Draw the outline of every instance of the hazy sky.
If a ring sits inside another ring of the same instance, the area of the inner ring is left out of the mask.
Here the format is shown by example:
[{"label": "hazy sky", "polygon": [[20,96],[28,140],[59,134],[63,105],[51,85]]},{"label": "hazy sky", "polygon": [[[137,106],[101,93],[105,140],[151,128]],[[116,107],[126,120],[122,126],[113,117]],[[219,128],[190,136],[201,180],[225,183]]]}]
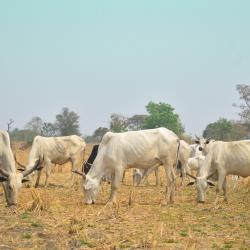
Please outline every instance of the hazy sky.
[{"label": "hazy sky", "polygon": [[238,110],[231,105],[235,102],[239,104],[239,98],[234,86],[239,83],[250,84],[250,1],[237,0],[177,1],[138,0],[114,1],[55,0],[51,1],[0,0],[0,129],[6,129],[9,118],[15,120],[14,127],[22,128],[34,116],[40,116],[45,122],[54,122],[56,114],[60,113],[63,107],[68,107],[79,114],[82,134],[91,134],[98,126],[109,126],[111,112],[129,116],[146,113],[145,105],[150,101],[170,103],[179,115],[188,133],[201,135],[207,124],[215,121],[221,117],[236,119]]}]

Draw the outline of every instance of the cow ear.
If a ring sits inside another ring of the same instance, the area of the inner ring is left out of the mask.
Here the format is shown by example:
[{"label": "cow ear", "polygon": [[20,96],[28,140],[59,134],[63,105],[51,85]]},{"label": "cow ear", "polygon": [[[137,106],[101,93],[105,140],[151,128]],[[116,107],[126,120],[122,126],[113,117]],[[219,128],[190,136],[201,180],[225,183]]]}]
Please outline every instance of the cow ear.
[{"label": "cow ear", "polygon": [[195,181],[191,181],[193,182],[189,182],[187,185],[187,186],[191,186],[194,185]]},{"label": "cow ear", "polygon": [[208,185],[211,186],[215,186],[215,184],[210,181],[207,181]]},{"label": "cow ear", "polygon": [[0,182],[4,182],[8,179],[7,178],[0,176]]},{"label": "cow ear", "polygon": [[27,179],[23,178],[22,180],[22,184],[23,183],[30,181],[31,180]]}]

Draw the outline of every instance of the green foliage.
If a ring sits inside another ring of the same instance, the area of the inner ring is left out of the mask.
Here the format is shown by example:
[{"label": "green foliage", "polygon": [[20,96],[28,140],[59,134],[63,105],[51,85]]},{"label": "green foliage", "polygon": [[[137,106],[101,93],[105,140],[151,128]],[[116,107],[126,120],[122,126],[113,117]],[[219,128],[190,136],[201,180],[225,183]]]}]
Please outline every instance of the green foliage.
[{"label": "green foliage", "polygon": [[218,121],[207,125],[207,126],[203,133],[203,137],[208,138],[212,138],[216,140],[220,140],[227,141],[231,140],[232,135],[233,131],[233,126],[232,122],[224,118],[220,118]]},{"label": "green foliage", "polygon": [[10,137],[11,141],[23,141],[27,142],[31,144],[34,138],[37,134],[37,133],[31,130],[20,130],[16,128],[16,129],[12,130],[14,131],[9,132]]},{"label": "green foliage", "polygon": [[239,122],[231,121],[230,121],[224,118],[220,118],[219,120],[213,123],[207,125],[206,129],[204,130],[203,135],[206,138],[212,138],[216,140],[228,141],[232,141],[244,139],[248,139],[249,138],[249,134],[246,125]]},{"label": "green foliage", "polygon": [[184,129],[183,128],[179,117],[178,114],[174,113],[174,108],[169,104],[164,103],[160,102],[160,103],[149,102],[149,103],[146,107],[147,110],[149,114],[150,115],[145,118],[144,127],[144,128],[149,129],[153,128],[164,127],[169,129],[176,133],[178,135],[182,133]]},{"label": "green foliage", "polygon": [[56,124],[55,122],[56,129],[57,129],[60,136],[75,135],[80,135],[79,126],[79,118],[80,118],[75,112],[71,111],[70,112],[68,108],[63,108],[61,114],[56,115]]}]

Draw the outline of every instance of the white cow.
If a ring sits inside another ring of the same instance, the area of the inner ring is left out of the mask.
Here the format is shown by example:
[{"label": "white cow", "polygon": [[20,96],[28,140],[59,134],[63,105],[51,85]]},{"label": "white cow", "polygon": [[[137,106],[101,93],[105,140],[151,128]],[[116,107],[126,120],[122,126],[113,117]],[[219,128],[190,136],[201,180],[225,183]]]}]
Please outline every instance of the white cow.
[{"label": "white cow", "polygon": [[[202,164],[205,159],[205,155],[207,154],[207,150],[211,144],[212,143],[216,141],[213,139],[207,138],[209,139],[203,138],[199,138],[197,135],[196,137],[196,143],[195,156],[198,156],[189,162],[189,164],[188,169],[197,171],[197,172],[199,176],[199,169],[201,168]],[[235,189],[239,178],[239,176],[236,176],[232,175],[233,187],[233,189]]]},{"label": "white cow", "polygon": [[205,156],[201,155],[200,156],[196,156],[192,157],[189,158],[187,164],[187,171],[188,175],[190,172],[192,175],[194,171],[197,174],[195,175],[199,175],[200,169],[205,159]]},{"label": "white cow", "polygon": [[[205,157],[200,149],[199,144],[192,144],[190,145],[191,151],[190,155],[188,159],[187,166],[187,175],[192,174],[192,172],[198,173],[201,166],[205,158]],[[199,142],[197,139],[197,143]]]},{"label": "white cow", "polygon": [[77,173],[83,176],[84,182],[85,203],[90,204],[95,202],[97,194],[99,190],[101,178],[108,171],[114,174],[111,185],[111,192],[109,202],[116,202],[116,194],[118,189],[125,169],[128,168],[135,168],[147,169],[158,164],[164,165],[167,179],[166,202],[173,202],[174,198],[175,184],[175,177],[174,168],[177,162],[179,143],[179,138],[171,131],[165,128],[159,128],[157,129],[153,129],[137,131],[131,131],[123,133],[115,133],[109,132],[105,134],[101,142],[97,156],[92,166],[87,175],[83,173],[75,171]]},{"label": "white cow", "polygon": [[[29,159],[27,168],[29,169],[39,158],[43,157],[46,174],[45,186],[47,186],[52,164],[56,164],[61,165],[66,163],[70,161],[72,164],[72,170],[76,170],[81,167],[81,164],[84,156],[86,145],[85,141],[81,137],[74,135],[69,136],[59,137],[48,137],[36,136],[33,141],[33,142],[29,156]],[[41,169],[38,174],[35,186],[38,188],[41,174]]]},{"label": "white cow", "polygon": [[[180,140],[180,146],[178,158],[178,167],[177,171],[181,173],[182,179],[181,184],[183,184],[186,171],[187,171],[187,165],[189,157],[192,151],[192,149],[188,143],[183,140]],[[146,179],[150,173],[154,171],[155,172],[156,180],[156,185],[159,185],[159,168],[160,164],[158,164],[149,169],[138,169],[134,170],[133,174],[133,178],[134,182],[136,185],[140,184],[140,182]]]},{"label": "white cow", "polygon": [[40,159],[39,157],[34,163],[34,165],[30,165],[30,168],[25,171],[21,173],[16,173],[15,162],[14,158],[10,145],[10,141],[8,133],[4,131],[0,131],[0,182],[2,182],[3,187],[7,203],[9,206],[18,204],[17,203],[18,193],[20,189],[23,182],[28,181],[24,178],[28,175],[33,171],[38,168]]},{"label": "white cow", "polygon": [[216,191],[216,203],[219,197],[219,193],[222,189],[224,192],[224,200],[227,201],[227,196],[226,175],[236,175],[244,177],[250,176],[250,140],[244,140],[242,141],[236,141],[228,142],[216,141],[212,143],[205,143],[203,150],[206,155],[205,161],[204,161],[200,171],[200,175],[197,177],[192,177],[195,179],[197,191],[197,198],[198,202],[205,202],[205,195],[208,185],[212,183],[208,180],[213,177],[213,179],[218,180],[218,185]]},{"label": "white cow", "polygon": [[156,164],[156,165],[148,169],[141,169],[137,168],[133,169],[133,185],[136,186],[137,186],[142,182],[146,181],[147,185],[148,183],[148,178],[149,174],[150,174],[154,171],[156,179],[156,186],[159,186],[160,184],[159,168],[160,164]]}]

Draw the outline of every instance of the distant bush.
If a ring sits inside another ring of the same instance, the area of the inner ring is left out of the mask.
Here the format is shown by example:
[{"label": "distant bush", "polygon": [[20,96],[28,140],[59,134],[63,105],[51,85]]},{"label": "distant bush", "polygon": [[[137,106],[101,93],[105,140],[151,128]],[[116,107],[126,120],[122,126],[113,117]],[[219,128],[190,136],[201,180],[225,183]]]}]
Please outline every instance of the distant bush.
[{"label": "distant bush", "polygon": [[30,130],[26,129],[24,130],[20,130],[16,128],[16,129],[12,130],[14,131],[9,132],[11,141],[23,141],[28,143],[32,143],[32,142],[34,138],[37,134],[35,131]]}]

